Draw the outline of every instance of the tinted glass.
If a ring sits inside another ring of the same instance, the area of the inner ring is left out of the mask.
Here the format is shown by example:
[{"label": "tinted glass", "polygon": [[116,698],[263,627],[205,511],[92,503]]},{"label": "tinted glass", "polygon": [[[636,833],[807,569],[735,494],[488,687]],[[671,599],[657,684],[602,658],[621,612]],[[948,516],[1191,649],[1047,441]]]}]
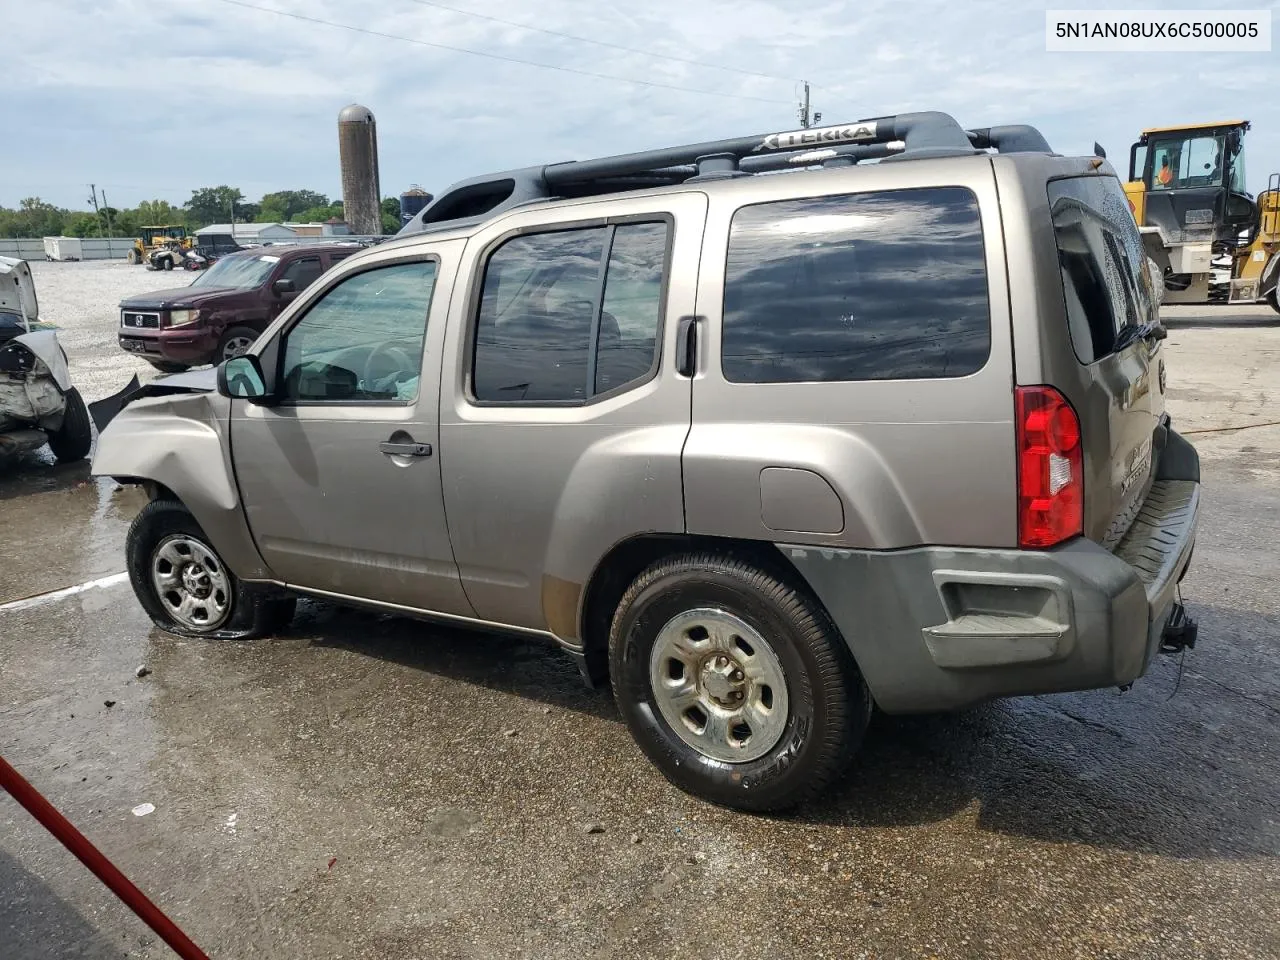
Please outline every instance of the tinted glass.
[{"label": "tinted glass", "polygon": [[990,323],[983,241],[976,198],[971,191],[959,187],[896,191],[778,202],[742,208],[733,218],[726,267],[722,360],[725,378],[738,382],[841,381],[954,377],[970,374],[983,367],[990,349]]},{"label": "tinted glass", "polygon": [[657,356],[656,345],[663,303],[665,262],[668,239],[668,226],[664,223],[620,225],[616,230],[609,258],[597,354],[595,392],[602,393],[646,378],[651,371]]},{"label": "tinted glass", "polygon": [[412,401],[417,397],[425,330],[436,271],[434,261],[387,266],[353,275],[326,292],[285,335],[282,368],[284,397],[297,400],[350,400]]},{"label": "tinted glass", "polygon": [[1057,246],[1069,327],[1074,348],[1081,362],[1088,363],[1112,353],[1118,332],[1127,325],[1144,323],[1157,317],[1157,302],[1142,240],[1118,179],[1094,176],[1051,181],[1047,187]]},{"label": "tinted glass", "polygon": [[486,267],[480,312],[478,316],[472,386],[477,399],[484,401],[581,401],[586,399],[590,333],[597,297],[607,228],[596,228],[516,237],[495,250]]},{"label": "tinted glass", "polygon": [[293,279],[295,287],[295,291],[300,292],[321,276],[324,271],[319,257],[298,259],[289,264],[282,273],[281,279]]}]

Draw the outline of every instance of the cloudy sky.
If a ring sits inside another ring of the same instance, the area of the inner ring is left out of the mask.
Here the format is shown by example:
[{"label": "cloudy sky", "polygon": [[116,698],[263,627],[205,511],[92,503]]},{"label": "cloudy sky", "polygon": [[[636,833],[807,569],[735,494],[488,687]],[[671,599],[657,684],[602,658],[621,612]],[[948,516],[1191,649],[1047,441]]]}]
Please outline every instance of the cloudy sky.
[{"label": "cloudy sky", "polygon": [[[463,177],[498,169],[695,141],[794,128],[798,79],[812,82],[814,107],[832,122],[927,108],[947,110],[968,127],[1031,121],[1061,153],[1087,152],[1099,140],[1118,167],[1127,166],[1128,147],[1140,127],[1240,117],[1251,120],[1249,181],[1255,192],[1280,165],[1280,54],[1090,54],[1045,52],[1045,6],[1108,9],[1093,0],[1034,4],[988,0],[644,0],[507,0],[247,0],[242,3],[411,39],[391,39],[247,8],[236,0],[0,0],[5,26],[4,83],[9,134],[0,157],[0,204],[12,206],[29,194],[69,207],[85,207],[90,181],[105,189],[113,207],[158,198],[181,204],[195,187],[228,183],[254,200],[270,190],[304,188],[339,194],[335,116],[350,101],[368,105],[377,116],[383,194],[395,194],[415,182],[434,192]],[[1280,8],[1280,0],[1249,0],[1242,9]]]}]

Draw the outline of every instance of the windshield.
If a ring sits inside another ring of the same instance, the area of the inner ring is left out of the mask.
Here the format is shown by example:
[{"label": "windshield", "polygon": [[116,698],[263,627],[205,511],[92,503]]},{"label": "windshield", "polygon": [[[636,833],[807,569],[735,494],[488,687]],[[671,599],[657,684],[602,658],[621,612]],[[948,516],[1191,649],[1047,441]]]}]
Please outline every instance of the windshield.
[{"label": "windshield", "polygon": [[257,287],[261,284],[279,261],[278,257],[264,255],[255,257],[230,257],[217,261],[191,284],[192,287],[227,287],[241,289],[249,289]]},{"label": "windshield", "polygon": [[1224,137],[1220,135],[1186,135],[1152,139],[1150,149],[1152,157],[1150,186],[1152,190],[1221,186],[1223,182],[1223,159]]}]

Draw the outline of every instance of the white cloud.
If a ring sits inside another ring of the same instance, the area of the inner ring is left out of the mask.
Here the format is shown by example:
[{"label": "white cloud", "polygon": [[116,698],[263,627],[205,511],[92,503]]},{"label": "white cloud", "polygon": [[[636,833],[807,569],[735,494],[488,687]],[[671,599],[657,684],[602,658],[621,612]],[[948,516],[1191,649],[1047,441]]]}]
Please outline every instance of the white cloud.
[{"label": "white cloud", "polygon": [[191,5],[157,4],[149,0],[44,0],[6,16],[6,114],[22,131],[0,157],[0,204],[34,194],[64,205],[82,206],[87,182],[106,183],[117,206],[156,196],[181,202],[194,187],[229,182],[253,197],[267,190],[304,187],[337,194],[336,114],[347,102],[362,101],[377,114],[383,192],[394,193],[415,181],[436,192],[455,180],[491,170],[793,127],[797,78],[811,80],[815,107],[830,121],[910,110],[947,109],[968,126],[1033,122],[1061,152],[1084,152],[1098,139],[1123,166],[1130,141],[1143,126],[1241,116],[1255,121],[1249,144],[1254,187],[1280,162],[1280,109],[1268,95],[1279,77],[1274,54],[1132,55],[1045,53],[1043,3],[841,0],[800,7],[786,0],[651,0],[647,4],[569,0],[501,4],[498,0],[442,0],[451,6],[647,51],[783,78],[768,79],[560,38],[402,0],[245,0],[369,30],[584,71],[778,102],[731,99],[576,75],[302,22],[213,0]]}]

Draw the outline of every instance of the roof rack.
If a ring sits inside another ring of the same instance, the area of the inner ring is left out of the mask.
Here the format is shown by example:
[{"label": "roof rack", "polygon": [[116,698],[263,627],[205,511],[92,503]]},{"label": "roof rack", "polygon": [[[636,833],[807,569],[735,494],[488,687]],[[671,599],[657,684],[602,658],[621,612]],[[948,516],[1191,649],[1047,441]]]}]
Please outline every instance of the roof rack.
[{"label": "roof rack", "polygon": [[940,112],[916,112],[827,126],[663,148],[624,155],[531,167],[466,179],[451,186],[403,226],[398,236],[480,223],[505,210],[540,200],[583,197],[685,183],[740,177],[817,166],[849,166],[864,160],[892,161],[970,155],[981,151],[1053,153],[1046,140],[1034,127],[1020,125],[964,130],[951,115]]}]

